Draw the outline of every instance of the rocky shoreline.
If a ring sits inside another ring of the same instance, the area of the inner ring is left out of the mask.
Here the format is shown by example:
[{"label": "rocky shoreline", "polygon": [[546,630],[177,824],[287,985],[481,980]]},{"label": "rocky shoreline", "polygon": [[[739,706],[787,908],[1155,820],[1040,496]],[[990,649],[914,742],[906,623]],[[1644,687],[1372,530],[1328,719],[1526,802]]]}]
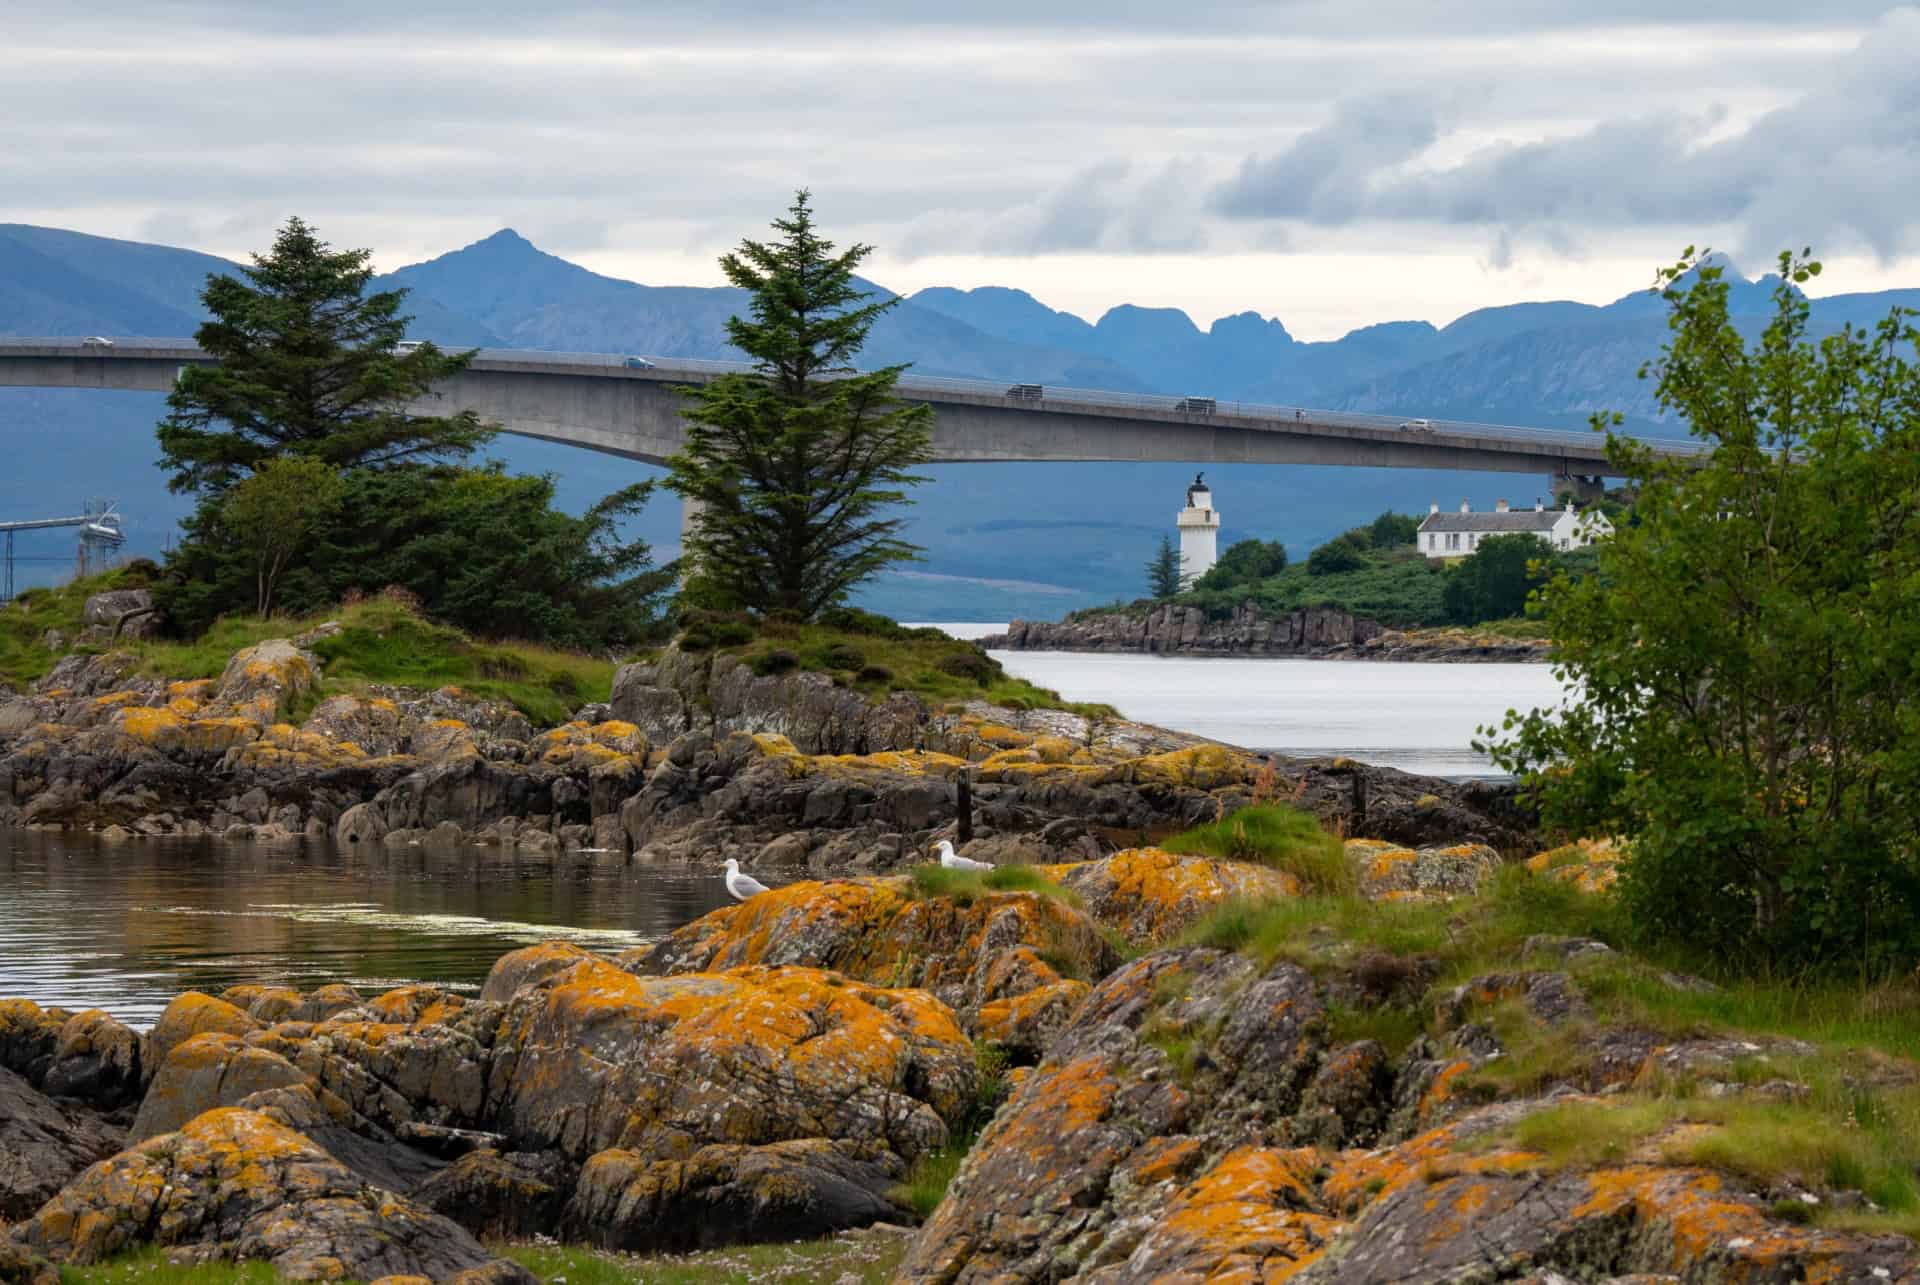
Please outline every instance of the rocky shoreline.
[{"label": "rocky shoreline", "polygon": [[236,653],[218,678],[179,682],[143,675],[132,652],[68,655],[28,693],[0,700],[0,825],[97,831],[113,841],[165,835],[328,840],[359,850],[496,845],[522,852],[613,862],[692,859],[821,872],[885,868],[916,860],[936,838],[957,836],[964,788],[972,838],[986,859],[1033,862],[1092,858],[1209,820],[1248,802],[1258,790],[1287,794],[1332,824],[1406,843],[1473,840],[1515,852],[1531,842],[1531,822],[1501,785],[1428,779],[1339,759],[1275,761],[1164,729],[1052,710],[1012,711],[978,701],[935,706],[904,693],[879,702],[810,671],[761,676],[732,654],[670,648],[656,661],[620,669],[608,704],[588,706],[562,726],[536,730],[518,710],[450,688],[428,691],[378,687],[316,699],[323,670],[308,638],[270,640]]},{"label": "rocky shoreline", "polygon": [[1305,608],[1271,617],[1250,603],[1244,603],[1226,618],[1212,618],[1201,608],[1167,604],[1145,610],[1082,612],[1057,622],[1014,620],[1004,634],[979,639],[982,648],[1008,650],[1051,650],[1205,656],[1257,656],[1437,663],[1546,662],[1551,656],[1546,640],[1521,639],[1466,629],[1395,630],[1337,608]]},{"label": "rocky shoreline", "polygon": [[[1285,871],[1143,848],[1040,870],[1052,890],[976,888],[935,893],[899,875],[796,883],[708,915],[655,944],[607,958],[554,942],[500,957],[477,999],[416,985],[369,997],[341,984],[306,993],[260,986],[181,994],[144,1036],[107,1016],[0,1000],[0,1281],[47,1285],[59,1264],[83,1265],[150,1244],[187,1264],[258,1258],[288,1279],[413,1279],[503,1285],[535,1279],[482,1241],[540,1237],[622,1251],[670,1252],[919,1223],[895,1280],[912,1282],[1269,1279],[1373,1285],[1409,1281],[1920,1281],[1911,1240],[1787,1221],[1778,1188],[1650,1155],[1558,1167],[1509,1139],[1534,1113],[1603,1105],[1654,1076],[1682,1077],[1724,1099],[1791,1100],[1794,1083],[1746,1074],[1756,1058],[1790,1069],[1814,1050],[1790,1040],[1669,1037],[1597,1020],[1587,980],[1634,968],[1592,940],[1528,937],[1502,970],[1436,989],[1445,960],[1312,936],[1277,958],[1175,941],[1224,905],[1301,893]],[[1503,866],[1483,845],[1425,849],[1354,840],[1345,846],[1363,894],[1384,908],[1468,896]],[[925,1219],[910,1203],[909,1176],[981,1130],[943,1198]],[[1534,860],[1541,878],[1609,879],[1614,854],[1599,847]],[[1500,1089],[1503,1064],[1545,1040],[1564,1050],[1533,1089]],[[1364,1015],[1425,1012],[1423,1034],[1388,1043]],[[1688,988],[1703,982],[1650,972],[1637,985]],[[1911,1069],[1881,1060],[1870,1074],[1902,1083]]]}]

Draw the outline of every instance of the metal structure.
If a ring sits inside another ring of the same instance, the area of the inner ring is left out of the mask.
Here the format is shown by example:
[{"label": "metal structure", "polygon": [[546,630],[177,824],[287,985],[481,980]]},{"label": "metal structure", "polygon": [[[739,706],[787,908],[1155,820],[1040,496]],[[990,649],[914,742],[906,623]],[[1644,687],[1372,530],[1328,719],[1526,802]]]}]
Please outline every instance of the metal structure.
[{"label": "metal structure", "polygon": [[0,555],[0,602],[11,601],[15,595],[15,535],[19,532],[50,529],[79,528],[77,555],[77,571],[82,577],[106,569],[111,552],[124,546],[125,538],[115,501],[92,501],[84,512],[74,516],[0,523],[0,533],[4,533],[4,551]]}]

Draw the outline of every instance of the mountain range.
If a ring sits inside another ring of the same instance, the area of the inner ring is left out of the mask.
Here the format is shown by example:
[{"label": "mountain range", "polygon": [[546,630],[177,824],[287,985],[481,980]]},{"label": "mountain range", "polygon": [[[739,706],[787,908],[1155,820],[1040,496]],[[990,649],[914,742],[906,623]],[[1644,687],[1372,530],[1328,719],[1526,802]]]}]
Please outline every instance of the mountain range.
[{"label": "mountain range", "polygon": [[[932,288],[905,297],[873,329],[862,364],[910,363],[918,373],[1564,427],[1583,424],[1595,410],[1622,410],[1634,431],[1674,436],[1636,372],[1665,341],[1665,306],[1644,289],[1600,306],[1558,300],[1479,309],[1439,328],[1425,321],[1385,321],[1329,342],[1298,342],[1280,320],[1245,311],[1200,328],[1181,310],[1119,305],[1091,323],[1013,287]],[[1181,465],[1010,464],[933,466],[913,511],[911,537],[927,549],[926,563],[868,589],[864,604],[903,618],[1004,620],[1012,615],[1042,616],[1142,592],[1142,567],[1179,506],[1189,470]],[[738,289],[644,285],[597,274],[506,231],[377,280],[409,290],[410,335],[454,347],[505,347],[709,358],[738,357],[726,343],[725,320],[746,307]],[[88,497],[117,497],[138,551],[159,552],[186,503],[168,494],[153,461],[152,425],[162,412],[158,395],[0,388],[0,431],[13,467],[0,474],[0,521],[77,510]],[[22,225],[0,225],[0,335],[190,335],[205,317],[197,296],[207,276],[235,265],[195,251]],[[1209,479],[1223,514],[1222,539],[1281,539],[1298,555],[1338,531],[1390,508],[1417,512],[1432,498],[1529,499],[1546,480],[1437,471],[1216,465]],[[502,438],[491,452],[518,470],[554,473],[563,503],[574,509],[655,469],[552,444]],[[1816,299],[1815,327],[1873,323],[1895,305],[1920,307],[1920,289]],[[65,538],[50,533],[20,544],[22,584],[55,578],[71,562]],[[1758,327],[1776,282],[1733,275],[1732,306],[1744,330]],[[664,495],[641,520],[638,531],[670,554],[677,538],[677,504]]]}]

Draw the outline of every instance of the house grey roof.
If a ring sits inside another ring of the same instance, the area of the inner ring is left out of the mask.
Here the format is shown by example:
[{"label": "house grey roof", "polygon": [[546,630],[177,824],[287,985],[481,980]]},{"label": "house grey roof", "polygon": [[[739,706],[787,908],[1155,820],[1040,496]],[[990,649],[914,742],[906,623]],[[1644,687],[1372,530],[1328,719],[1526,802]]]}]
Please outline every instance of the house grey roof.
[{"label": "house grey roof", "polygon": [[1565,512],[1559,508],[1538,511],[1526,509],[1503,512],[1451,512],[1429,513],[1418,529],[1422,532],[1550,532]]}]

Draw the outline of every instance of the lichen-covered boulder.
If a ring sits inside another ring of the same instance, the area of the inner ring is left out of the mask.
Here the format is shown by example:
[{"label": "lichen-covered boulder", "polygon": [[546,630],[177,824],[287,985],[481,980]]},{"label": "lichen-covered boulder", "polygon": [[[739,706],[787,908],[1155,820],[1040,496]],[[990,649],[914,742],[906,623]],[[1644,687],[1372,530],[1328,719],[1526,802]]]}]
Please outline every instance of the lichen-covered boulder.
[{"label": "lichen-covered boulder", "polygon": [[578,1162],[612,1147],[631,1151],[644,1161],[685,1158],[715,1143],[758,1144],[818,1137],[886,1150],[904,1162],[943,1145],[970,1105],[977,1075],[973,1050],[950,1010],[925,991],[882,989],[809,968],[750,968],[643,979],[599,960],[587,960],[517,993],[500,1022],[490,1083],[499,1100],[495,1124],[517,1150],[557,1149]]},{"label": "lichen-covered boulder", "polygon": [[23,1077],[0,1066],[0,1224],[27,1217],[77,1173],[122,1148],[122,1132],[88,1112],[55,1101],[36,1091]]},{"label": "lichen-covered boulder", "polygon": [[50,1096],[75,1098],[106,1111],[138,1100],[143,1084],[140,1036],[102,1010],[91,1009],[72,1015],[62,1027],[57,1048],[45,1074],[44,1089]]},{"label": "lichen-covered boulder", "polygon": [[[294,1280],[369,1279],[396,1273],[444,1279],[464,1270],[494,1265],[494,1258],[457,1224],[363,1181],[306,1137],[253,1111],[222,1109],[202,1114],[180,1131],[150,1139],[90,1168],[14,1231],[28,1249],[60,1263],[86,1265],[146,1244],[170,1247],[197,1261],[265,1259],[281,1275]],[[532,1282],[531,1275],[517,1270],[502,1279]]]},{"label": "lichen-covered boulder", "polygon": [[1617,882],[1621,866],[1627,858],[1629,850],[1625,843],[1606,839],[1596,840],[1581,840],[1535,854],[1525,862],[1527,868],[1537,874],[1571,884],[1583,891],[1597,893],[1606,891]]},{"label": "lichen-covered boulder", "polygon": [[904,1280],[1051,1280],[1101,1264],[1122,1264],[1146,1232],[1163,1220],[1174,1186],[1209,1170],[1250,1136],[1284,1135],[1323,1056],[1325,1013],[1314,977],[1285,961],[1264,972],[1242,957],[1210,949],[1162,951],[1127,964],[1094,988],[1040,1065],[990,1124],[900,1269]]},{"label": "lichen-covered boulder", "polygon": [[551,941],[510,952],[498,958],[492,966],[480,992],[481,1002],[500,1002],[509,1000],[522,989],[596,957],[573,943],[562,941]]},{"label": "lichen-covered boulder", "polygon": [[2,999],[0,1003],[0,1066],[18,1073],[34,1086],[41,1085],[59,1047],[60,1032],[72,1014],[60,1008],[45,1009],[28,999]]},{"label": "lichen-covered boulder", "polygon": [[1360,876],[1362,895],[1378,900],[1397,901],[1473,892],[1500,867],[1499,854],[1485,844],[1460,844],[1415,849],[1379,840],[1349,840],[1345,847]]},{"label": "lichen-covered boulder", "polygon": [[1095,921],[1137,943],[1163,944],[1229,899],[1266,899],[1301,895],[1301,884],[1291,874],[1254,863],[1175,854],[1151,847],[1124,850],[1099,860],[1042,868],[1042,873],[1078,896]]},{"label": "lichen-covered boulder", "polygon": [[587,1160],[564,1218],[567,1234],[603,1248],[645,1252],[682,1252],[734,1244],[811,1239],[907,1215],[886,1193],[903,1173],[898,1161],[885,1151],[867,1160],[854,1149],[814,1137],[755,1146],[717,1145],[703,1147],[684,1160],[648,1160],[625,1150],[607,1150]]},{"label": "lichen-covered boulder", "polygon": [[317,685],[319,674],[317,658],[285,639],[269,639],[233,654],[214,686],[209,703],[228,713],[265,725],[279,721],[282,714]]},{"label": "lichen-covered boulder", "polygon": [[580,1168],[556,1152],[504,1152],[482,1147],[460,1157],[418,1186],[411,1194],[424,1207],[451,1218],[477,1236],[492,1238],[552,1235],[560,1225]]},{"label": "lichen-covered boulder", "polygon": [[132,1146],[158,1135],[174,1132],[208,1110],[237,1105],[255,1094],[272,1089],[314,1084],[314,1079],[277,1054],[247,1044],[236,1035],[212,1030],[186,1039],[170,1049],[147,1090],[126,1138]]},{"label": "lichen-covered boulder", "polygon": [[[1089,984],[1120,962],[1113,948],[1090,918],[1067,900],[1030,891],[967,891],[961,895],[917,896],[907,878],[794,883],[712,912],[656,944],[623,954],[617,962],[637,974],[660,975],[722,970],[752,964],[796,964],[827,969],[867,983],[926,988],[959,1014],[964,1025],[984,1037],[1038,1054],[1045,1039],[1085,993]],[[992,1032],[982,1029],[981,1018],[990,1006]]]},{"label": "lichen-covered boulder", "polygon": [[213,1032],[241,1035],[257,1028],[258,1022],[232,1003],[194,991],[187,991],[176,997],[169,1003],[148,1033],[143,1055],[143,1068],[149,1076],[158,1072],[174,1049],[196,1035]]}]

